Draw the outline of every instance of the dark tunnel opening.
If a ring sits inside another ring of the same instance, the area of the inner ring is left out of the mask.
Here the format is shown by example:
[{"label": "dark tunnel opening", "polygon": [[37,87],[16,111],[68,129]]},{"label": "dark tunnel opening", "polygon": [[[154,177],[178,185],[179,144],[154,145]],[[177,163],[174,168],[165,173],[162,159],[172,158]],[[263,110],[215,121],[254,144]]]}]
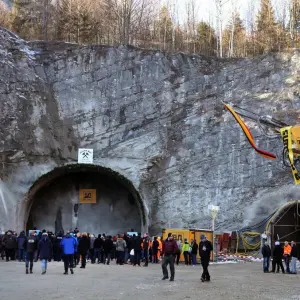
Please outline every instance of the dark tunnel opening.
[{"label": "dark tunnel opening", "polygon": [[[144,209],[142,199],[130,181],[118,173],[107,168],[91,165],[81,165],[77,164],[57,168],[41,177],[31,188],[28,194],[27,216],[26,229],[32,229],[35,227],[52,231],[52,232],[67,231],[77,227],[82,232],[87,232],[97,234],[102,233],[113,234],[122,233],[134,229],[139,232],[146,223]],[[86,199],[84,195],[90,195],[95,203],[85,203]]]},{"label": "dark tunnel opening", "polygon": [[289,242],[293,241],[296,243],[297,255],[300,259],[300,205],[299,201],[293,201],[285,204],[283,208],[281,208],[275,213],[274,217],[272,217],[267,226],[267,231],[271,231],[272,245],[273,246],[275,241],[279,240],[283,246],[285,241]]}]

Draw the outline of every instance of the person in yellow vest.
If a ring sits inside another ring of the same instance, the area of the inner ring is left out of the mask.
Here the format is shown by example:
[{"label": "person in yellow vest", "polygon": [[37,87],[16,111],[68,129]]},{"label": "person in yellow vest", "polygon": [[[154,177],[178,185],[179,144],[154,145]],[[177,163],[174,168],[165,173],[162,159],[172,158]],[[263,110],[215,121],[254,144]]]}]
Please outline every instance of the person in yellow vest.
[{"label": "person in yellow vest", "polygon": [[185,264],[185,266],[188,266],[189,264],[190,247],[190,244],[189,244],[187,239],[184,239],[184,244],[182,246],[182,252],[184,256]]},{"label": "person in yellow vest", "polygon": [[284,253],[283,255],[286,267],[286,273],[290,273],[290,269],[289,265],[291,252],[292,249],[288,242],[289,241],[285,241],[284,249]]}]

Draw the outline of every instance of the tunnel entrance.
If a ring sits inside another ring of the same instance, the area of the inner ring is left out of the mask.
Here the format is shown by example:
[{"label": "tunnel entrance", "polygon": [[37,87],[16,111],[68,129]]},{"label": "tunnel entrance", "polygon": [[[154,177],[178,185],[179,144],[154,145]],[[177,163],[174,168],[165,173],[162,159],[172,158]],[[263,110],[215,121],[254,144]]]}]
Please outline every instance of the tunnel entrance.
[{"label": "tunnel entrance", "polygon": [[283,246],[283,244],[286,241],[290,242],[292,241],[296,242],[297,246],[298,258],[300,258],[300,201],[293,201],[287,203],[282,207],[278,209],[269,221],[267,225],[267,232],[271,232],[272,246],[273,246],[275,241],[279,240]]},{"label": "tunnel entrance", "polygon": [[[58,168],[43,176],[35,183],[29,192],[29,200],[28,200],[26,229],[32,229],[35,227],[55,232],[72,230],[77,227],[82,232],[87,232],[95,234],[104,233],[115,235],[115,234],[129,231],[133,229],[136,231],[141,231],[145,224],[145,214],[142,200],[130,181],[116,172],[109,169],[92,165],[80,165],[76,164]],[[86,203],[85,195],[94,198],[92,203]],[[86,191],[90,193],[83,193]]]}]

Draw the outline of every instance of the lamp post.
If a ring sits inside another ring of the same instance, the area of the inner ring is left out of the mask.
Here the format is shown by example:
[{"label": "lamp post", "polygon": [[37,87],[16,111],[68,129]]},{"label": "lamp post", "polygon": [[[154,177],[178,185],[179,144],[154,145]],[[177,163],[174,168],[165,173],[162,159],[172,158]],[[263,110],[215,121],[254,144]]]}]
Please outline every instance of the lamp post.
[{"label": "lamp post", "polygon": [[213,243],[213,261],[215,261],[216,255],[216,249],[217,245],[214,233],[215,229],[215,220],[220,209],[220,207],[218,206],[213,205],[209,205],[208,208],[209,211],[212,219],[212,225]]}]

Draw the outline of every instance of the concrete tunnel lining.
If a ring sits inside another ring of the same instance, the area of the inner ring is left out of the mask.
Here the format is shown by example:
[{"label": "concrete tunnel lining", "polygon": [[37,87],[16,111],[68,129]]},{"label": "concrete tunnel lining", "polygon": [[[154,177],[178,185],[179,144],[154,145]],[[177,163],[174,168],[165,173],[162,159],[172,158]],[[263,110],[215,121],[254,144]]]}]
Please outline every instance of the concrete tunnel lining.
[{"label": "concrete tunnel lining", "polygon": [[284,205],[277,209],[268,222],[266,226],[266,232],[270,234],[271,241],[273,246],[275,241],[279,239],[282,244],[286,241],[292,242],[292,240],[296,242],[297,248],[297,254],[299,259],[300,257],[300,213],[300,203],[299,199],[294,201],[290,201],[284,204]]},{"label": "concrete tunnel lining", "polygon": [[35,195],[44,188],[51,184],[57,180],[69,174],[76,173],[97,173],[116,181],[116,182],[124,187],[133,197],[135,201],[137,207],[139,211],[141,224],[141,231],[143,230],[148,231],[148,223],[146,206],[142,198],[131,181],[124,176],[117,172],[109,168],[97,165],[87,164],[67,164],[69,165],[60,166],[55,168],[49,172],[43,175],[35,181],[29,189],[26,195],[19,208],[18,216],[19,224],[20,228],[26,228],[33,204],[34,204]]}]

